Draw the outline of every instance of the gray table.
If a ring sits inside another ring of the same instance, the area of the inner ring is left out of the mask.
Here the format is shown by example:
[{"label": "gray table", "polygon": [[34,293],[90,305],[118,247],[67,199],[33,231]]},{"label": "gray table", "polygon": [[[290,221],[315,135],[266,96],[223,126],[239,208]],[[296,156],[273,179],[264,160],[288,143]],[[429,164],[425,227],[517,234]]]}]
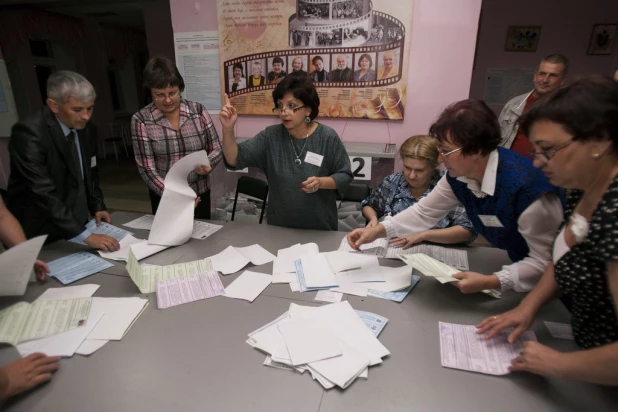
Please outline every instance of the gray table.
[{"label": "gray table", "polygon": [[[522,296],[512,293],[497,301],[482,294],[464,295],[451,285],[444,285],[424,277],[401,304],[375,298],[347,297],[354,309],[372,311],[390,319],[379,338],[392,353],[381,365],[369,369],[369,380],[358,380],[345,391],[334,389],[325,391],[307,375],[262,367],[264,355],[245,344],[246,334],[286,311],[291,302],[307,305],[320,304],[312,300],[315,293],[292,293],[287,285],[271,285],[251,304],[236,300],[219,297],[164,310],[156,310],[155,294],[147,295],[151,304],[122,341],[109,343],[90,357],[76,356],[63,360],[52,382],[10,402],[6,409],[12,411],[78,411],[166,411],[170,410],[255,411],[495,411],[616,411],[618,392],[614,389],[558,379],[550,379],[522,373],[498,377],[442,368],[440,364],[438,321],[470,324],[515,306]],[[168,259],[184,262],[206,257],[219,252],[229,245],[242,246],[258,243],[273,253],[294,243],[316,242],[322,251],[335,250],[345,233],[295,230],[262,225],[232,222],[206,240],[191,240],[186,244],[146,259],[150,263],[172,263]],[[542,309],[533,327],[540,342],[562,351],[576,350],[573,342],[551,338],[542,323],[543,319],[568,323],[569,315],[559,302],[553,302]],[[141,296],[136,287],[125,276],[110,276],[115,269],[79,281],[74,284],[96,283],[101,285],[95,296]],[[471,269],[488,273],[509,262],[506,254],[496,249],[470,248],[469,255]],[[46,247],[44,257],[74,250],[75,245],[57,244]],[[59,286],[53,280],[46,285],[30,286],[25,299],[34,300],[47,286]],[[137,214],[115,213],[114,223],[122,223],[135,218]],[[273,267],[269,264],[246,269],[269,273]],[[4,349],[0,356],[16,356],[15,350]],[[239,275],[222,276],[225,286]],[[382,260],[383,265],[400,265],[398,261]],[[5,306],[17,300],[6,299],[1,303]]]}]

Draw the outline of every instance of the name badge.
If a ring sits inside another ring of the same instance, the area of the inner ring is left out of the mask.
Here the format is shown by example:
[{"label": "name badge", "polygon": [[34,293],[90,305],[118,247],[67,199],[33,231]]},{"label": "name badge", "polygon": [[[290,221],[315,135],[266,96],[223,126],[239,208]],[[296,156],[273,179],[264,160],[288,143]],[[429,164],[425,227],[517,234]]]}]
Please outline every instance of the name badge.
[{"label": "name badge", "polygon": [[479,218],[486,227],[504,227],[502,223],[500,221],[497,216],[493,215],[478,215]]},{"label": "name badge", "polygon": [[91,161],[91,168],[92,168],[96,167],[97,163],[96,162],[96,156],[92,156]]},{"label": "name badge", "polygon": [[318,167],[320,167],[323,161],[324,156],[308,151],[307,151],[305,159],[305,162],[314,165]]}]

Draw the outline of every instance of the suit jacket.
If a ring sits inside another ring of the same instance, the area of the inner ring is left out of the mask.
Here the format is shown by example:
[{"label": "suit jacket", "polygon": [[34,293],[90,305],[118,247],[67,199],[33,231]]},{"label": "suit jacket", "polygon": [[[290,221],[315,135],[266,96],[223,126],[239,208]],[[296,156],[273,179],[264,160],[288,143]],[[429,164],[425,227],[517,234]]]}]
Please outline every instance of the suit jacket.
[{"label": "suit jacket", "polygon": [[351,69],[347,67],[343,69],[336,69],[332,71],[331,70],[331,75],[330,77],[332,82],[341,82],[352,81],[353,78],[353,74]]},{"label": "suit jacket", "polygon": [[[10,164],[10,174],[8,188],[8,208],[19,221],[28,238],[48,233],[48,242],[61,238],[70,239],[85,231],[84,223],[76,218],[74,210],[78,193],[82,192],[79,187],[81,173],[72,160],[71,148],[54,113],[46,106],[43,109],[17,123],[13,126],[9,142]],[[85,188],[89,212],[93,216],[96,212],[106,210],[98,179],[98,169],[96,165],[97,145],[97,135],[95,126],[88,123],[85,129],[78,132],[83,165]]]}]

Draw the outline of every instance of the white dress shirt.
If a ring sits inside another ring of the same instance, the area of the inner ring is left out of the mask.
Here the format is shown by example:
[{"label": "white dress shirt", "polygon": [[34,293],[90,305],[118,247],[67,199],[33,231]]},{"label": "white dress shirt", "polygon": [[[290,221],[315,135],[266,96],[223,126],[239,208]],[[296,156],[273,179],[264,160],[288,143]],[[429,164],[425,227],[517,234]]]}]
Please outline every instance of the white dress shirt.
[{"label": "white dress shirt", "polygon": [[[545,269],[552,259],[552,244],[558,229],[563,219],[563,210],[561,202],[556,194],[550,193],[544,195],[532,203],[527,209],[522,212],[518,220],[518,228],[519,232],[525,240],[529,248],[529,255],[521,260],[505,266],[496,274],[500,281],[502,290],[514,289],[519,292],[529,291],[538,283]],[[393,217],[387,217],[383,222],[388,238],[398,237],[421,232],[430,229],[441,219],[458,206],[459,202],[445,176],[438,183],[431,193],[411,207]],[[493,196],[495,191],[499,154],[497,149],[490,154],[481,185],[475,180],[459,176],[457,180],[464,182],[477,197]]]}]

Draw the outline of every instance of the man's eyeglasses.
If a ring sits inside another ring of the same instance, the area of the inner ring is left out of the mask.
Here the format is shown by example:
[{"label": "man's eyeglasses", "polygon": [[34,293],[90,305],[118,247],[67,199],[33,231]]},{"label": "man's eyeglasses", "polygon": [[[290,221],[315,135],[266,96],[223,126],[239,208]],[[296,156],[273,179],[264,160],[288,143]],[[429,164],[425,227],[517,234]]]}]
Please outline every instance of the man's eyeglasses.
[{"label": "man's eyeglasses", "polygon": [[440,150],[439,149],[439,154],[444,158],[454,153],[463,149],[463,147],[458,147],[460,148],[457,148],[445,153],[444,151]]},{"label": "man's eyeglasses", "polygon": [[181,95],[179,91],[173,91],[166,95],[164,94],[153,94],[153,99],[156,101],[162,101],[167,99],[168,98],[171,100],[173,100]]},{"label": "man's eyeglasses", "polygon": [[537,157],[542,161],[547,162],[555,156],[557,152],[569,146],[573,142],[573,138],[564,143],[554,147],[547,149],[541,149],[541,151],[537,152],[532,148],[528,153],[533,159]]},{"label": "man's eyeglasses", "polygon": [[304,105],[300,106],[297,107],[296,105],[292,104],[285,105],[287,106],[279,105],[271,110],[273,111],[272,112],[276,114],[280,114],[287,111],[290,112],[295,113],[304,108],[306,107]]}]

